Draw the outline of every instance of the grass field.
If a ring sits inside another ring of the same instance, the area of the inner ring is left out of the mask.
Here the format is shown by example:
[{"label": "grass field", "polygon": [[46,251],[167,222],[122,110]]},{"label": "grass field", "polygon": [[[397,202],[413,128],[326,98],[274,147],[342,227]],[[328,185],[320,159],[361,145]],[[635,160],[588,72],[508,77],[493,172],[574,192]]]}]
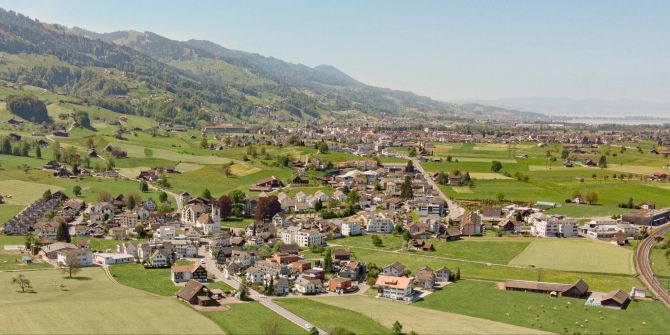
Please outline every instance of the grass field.
[{"label": "grass field", "polygon": [[21,211],[25,206],[23,205],[0,204],[0,225],[2,225]]},{"label": "grass field", "polygon": [[279,329],[278,334],[307,334],[307,332],[293,323],[279,316],[269,309],[256,302],[250,302],[252,303],[234,304],[229,305],[230,310],[219,312],[203,312],[204,315],[225,330],[226,334],[230,335],[261,334],[270,334],[265,330],[270,327],[273,323],[277,324]]},{"label": "grass field", "polygon": [[171,296],[175,294],[180,288],[171,281],[171,273],[169,268],[153,269],[146,269],[140,264],[123,264],[119,265],[110,266],[110,271],[116,280],[120,283],[124,285],[149,292],[160,295]]},{"label": "grass field", "polygon": [[634,274],[633,251],[612,244],[599,241],[566,239],[558,240],[535,240],[520,254],[510,261],[510,265],[526,266],[533,265],[539,268],[553,269],[557,270],[591,272],[626,274]]},{"label": "grass field", "polygon": [[416,306],[466,315],[562,334],[618,334],[666,334],[670,320],[670,313],[661,302],[647,302],[633,301],[626,310],[618,310],[596,307],[584,307],[584,299],[554,298],[544,294],[507,291],[500,291],[494,287],[494,283],[465,280],[449,285],[445,288],[430,295],[415,304]]},{"label": "grass field", "polygon": [[[54,192],[59,190],[63,190],[63,188],[51,185],[29,182],[18,180],[0,180],[0,191],[5,198],[4,200],[7,204],[20,205],[25,206],[40,198],[44,192],[50,189]],[[11,194],[11,198],[6,196]]]},{"label": "grass field", "polygon": [[[24,272],[25,277],[29,278],[36,293],[18,293],[16,287],[10,285],[10,279],[17,273],[0,273],[0,291],[2,295],[0,306],[3,312],[0,316],[0,333],[13,334],[191,334],[219,334],[223,332],[216,324],[193,309],[179,302],[173,297],[159,297],[137,290],[112,283],[105,275],[101,268],[84,268],[78,275],[79,279],[64,279],[60,272],[52,270]],[[59,288],[60,283],[64,285],[64,289]]]},{"label": "grass field", "polygon": [[348,297],[332,297],[314,298],[315,301],[354,311],[380,323],[384,327],[391,328],[395,321],[399,321],[403,326],[403,333],[409,333],[413,331],[420,334],[463,334],[467,333],[476,334],[525,334],[538,333],[534,330],[457,314],[417,307],[417,304],[409,305],[396,303],[381,299],[377,299],[365,296],[350,296]]},{"label": "grass field", "polygon": [[329,332],[334,328],[343,328],[356,334],[390,334],[391,330],[381,325],[380,323],[361,314],[350,310],[326,304],[320,303],[318,299],[275,299],[276,303],[285,308],[316,326]]}]

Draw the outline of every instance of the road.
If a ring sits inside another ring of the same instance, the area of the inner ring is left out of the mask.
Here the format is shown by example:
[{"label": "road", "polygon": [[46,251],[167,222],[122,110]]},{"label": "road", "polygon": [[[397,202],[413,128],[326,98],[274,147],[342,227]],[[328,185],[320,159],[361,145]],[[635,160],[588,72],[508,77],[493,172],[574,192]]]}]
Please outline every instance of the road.
[{"label": "road", "polygon": [[670,294],[657,279],[654,275],[649,256],[651,249],[655,244],[655,238],[661,236],[661,237],[670,231],[670,223],[665,224],[657,227],[650,233],[648,237],[639,244],[635,251],[635,264],[637,272],[640,274],[640,278],[643,282],[656,296],[660,300],[670,309]]},{"label": "road", "polygon": [[[295,314],[276,304],[271,298],[256,291],[250,288],[249,293],[250,297],[281,316],[302,328],[309,330],[312,324]],[[208,272],[212,274],[218,279],[236,289],[239,289],[240,283],[236,280],[227,278],[217,267],[215,262],[208,253],[201,247],[199,254],[205,258],[205,267]],[[327,335],[327,332],[321,329],[317,328],[320,335]]]},{"label": "road", "polygon": [[448,218],[451,218],[453,220],[459,220],[461,216],[465,213],[465,209],[447,197],[437,184],[426,172],[420,163],[417,158],[411,157],[404,157],[412,161],[414,166],[416,170],[422,173],[424,178],[427,182],[432,187],[437,191],[439,195],[447,205],[449,209],[449,213]]}]

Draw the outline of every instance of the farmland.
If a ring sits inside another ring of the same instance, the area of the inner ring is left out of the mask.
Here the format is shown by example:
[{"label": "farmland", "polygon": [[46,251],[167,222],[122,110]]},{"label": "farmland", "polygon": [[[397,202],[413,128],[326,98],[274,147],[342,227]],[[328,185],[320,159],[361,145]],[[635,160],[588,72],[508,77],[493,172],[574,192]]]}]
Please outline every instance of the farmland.
[{"label": "farmland", "polygon": [[249,335],[266,333],[266,329],[278,329],[278,334],[307,334],[307,332],[293,323],[275,314],[274,312],[257,302],[250,302],[252,303],[232,304],[228,306],[229,310],[218,312],[204,312],[201,314],[208,318],[225,330],[226,334],[231,335]]},{"label": "farmland", "polygon": [[403,326],[403,333],[413,331],[420,334],[462,334],[466,333],[487,334],[526,334],[537,333],[537,331],[529,329],[462,315],[418,307],[418,304],[408,305],[400,304],[364,296],[350,296],[348,297],[334,297],[314,298],[318,302],[354,311],[380,323],[384,327],[391,328],[395,321],[399,321]]},{"label": "farmland", "polygon": [[509,291],[501,291],[495,288],[493,283],[465,280],[450,285],[445,289],[436,292],[417,302],[416,306],[477,317],[555,333],[603,333],[662,334],[667,333],[667,327],[670,317],[662,303],[647,301],[633,301],[626,310],[617,310],[584,306],[585,300],[562,297],[554,298],[544,294]]},{"label": "farmland", "polygon": [[[10,334],[53,334],[56,328],[58,333],[98,334],[181,334],[185,333],[200,334],[211,334],[222,333],[221,329],[213,322],[191,308],[178,302],[174,298],[154,296],[141,291],[112,283],[100,268],[89,268],[81,270],[76,279],[64,279],[60,272],[52,270],[25,272],[25,276],[29,279],[36,293],[17,293],[17,286],[10,286],[10,278],[17,273],[0,272],[0,289],[3,297],[0,302],[3,312],[0,318],[0,322],[3,326],[0,332]],[[36,316],[35,311],[36,306],[49,311]],[[155,310],[160,310],[162,318],[155,317]],[[124,322],[116,322],[112,320],[124,320]]]}]

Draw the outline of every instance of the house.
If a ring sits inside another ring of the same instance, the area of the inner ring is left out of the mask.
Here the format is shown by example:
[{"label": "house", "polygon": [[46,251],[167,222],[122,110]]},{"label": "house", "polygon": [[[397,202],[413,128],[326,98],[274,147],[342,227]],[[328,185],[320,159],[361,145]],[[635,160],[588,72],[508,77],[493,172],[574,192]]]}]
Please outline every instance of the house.
[{"label": "house", "polygon": [[559,216],[550,216],[542,215],[532,219],[531,235],[542,237],[578,237],[578,228],[579,224],[576,219],[571,219]]},{"label": "house", "polygon": [[284,187],[284,184],[279,179],[274,176],[271,176],[257,181],[255,185],[250,188],[250,191],[259,192],[269,192],[279,188]]},{"label": "house", "polygon": [[498,223],[498,227],[502,230],[506,232],[515,233],[520,233],[525,222],[507,219],[503,219]]},{"label": "house", "polygon": [[305,176],[296,176],[296,177],[292,179],[291,183],[294,185],[305,185],[309,184],[309,178]]},{"label": "house", "polygon": [[253,285],[259,285],[264,283],[265,281],[266,273],[263,271],[255,267],[251,267],[246,270],[246,277],[247,281]]},{"label": "house", "polygon": [[54,242],[56,243],[49,244],[42,247],[39,252],[39,256],[45,257],[49,259],[57,259],[57,252],[65,250],[76,250],[77,248],[76,246],[70,243],[60,242]]},{"label": "house", "polygon": [[405,272],[406,269],[404,265],[396,261],[396,262],[393,263],[387,266],[382,269],[382,273],[386,276],[392,276],[397,277],[402,276],[406,273]]},{"label": "house", "polygon": [[293,271],[296,272],[301,273],[307,270],[311,269],[311,262],[307,260],[298,260],[300,261],[295,261],[290,264],[292,268]]},{"label": "house", "polygon": [[478,212],[466,211],[461,219],[460,225],[461,235],[471,236],[476,235],[481,235],[482,233],[481,217]]},{"label": "house", "polygon": [[284,295],[289,293],[290,291],[290,285],[288,279],[284,278],[279,278],[274,280],[273,285],[273,294],[278,295]]},{"label": "house", "polygon": [[300,293],[304,295],[308,295],[317,294],[322,292],[322,280],[315,278],[308,278],[301,276],[295,281],[295,290]]},{"label": "house", "polygon": [[645,226],[657,226],[665,223],[670,221],[670,209],[656,209],[648,210],[643,209],[632,213],[626,213],[622,214],[622,222],[636,225]]},{"label": "house", "polygon": [[601,306],[610,307],[614,308],[625,309],[630,302],[631,299],[630,296],[621,290],[614,290],[603,295],[600,301]]},{"label": "house", "polygon": [[309,247],[313,245],[320,246],[325,245],[325,235],[316,230],[304,230],[299,227],[295,226],[291,226],[281,231],[281,237],[282,241],[286,244],[296,244],[301,247]]},{"label": "house", "polygon": [[441,268],[435,271],[435,278],[436,282],[447,282],[451,280],[451,276],[452,276],[451,272],[448,268],[444,267]]},{"label": "house", "polygon": [[297,244],[283,243],[281,244],[280,244],[277,251],[280,253],[298,255],[299,253],[299,247]]},{"label": "house", "polygon": [[[429,251],[434,251],[434,247],[432,243],[430,242],[425,241],[425,239],[421,239],[416,237],[408,241],[408,248],[412,250]],[[425,234],[427,234],[425,232],[423,233],[419,233],[414,236],[418,235]]]},{"label": "house", "polygon": [[452,241],[460,239],[461,234],[461,230],[459,227],[453,226],[449,226],[445,231],[445,232],[439,235],[438,234],[438,239],[443,242]]},{"label": "house", "polygon": [[386,215],[381,213],[375,213],[368,221],[366,228],[367,232],[388,233],[392,232],[394,225],[393,219],[390,215]]},{"label": "house", "polygon": [[379,275],[374,286],[378,289],[378,293],[383,297],[391,299],[407,301],[411,301],[413,294],[413,278],[393,276],[383,275]]},{"label": "house", "polygon": [[435,284],[436,280],[435,274],[431,268],[426,266],[416,272],[414,279],[414,282],[417,287],[428,289],[432,289]]},{"label": "house", "polygon": [[588,285],[581,279],[573,284],[552,283],[532,281],[516,280],[508,280],[504,282],[505,289],[509,290],[542,293],[549,294],[555,296],[559,294],[563,296],[578,298],[585,297],[588,293]]},{"label": "house", "polygon": [[348,249],[333,249],[331,253],[331,257],[333,261],[339,262],[342,261],[349,261],[351,256],[351,251]]},{"label": "house", "polygon": [[134,255],[118,253],[94,253],[94,262],[101,265],[107,265],[124,264],[135,263],[135,257]]},{"label": "house", "polygon": [[174,283],[185,282],[191,280],[195,280],[201,282],[207,282],[208,274],[206,269],[202,265],[195,263],[191,265],[173,265],[171,268],[171,278]]},{"label": "house", "polygon": [[193,305],[208,306],[219,305],[215,299],[212,299],[212,292],[203,284],[195,280],[189,280],[176,294],[177,298]]},{"label": "house", "polygon": [[341,266],[339,273],[338,272],[339,277],[348,278],[352,280],[359,280],[363,276],[365,272],[365,268],[364,264],[358,261],[349,261],[343,266]]},{"label": "house", "polygon": [[164,267],[168,266],[169,263],[168,258],[162,251],[157,249],[153,252],[149,258],[148,263],[149,263],[151,267]]},{"label": "house", "polygon": [[339,294],[345,293],[351,291],[352,287],[352,283],[351,279],[347,278],[346,278],[337,277],[330,280],[328,286],[328,290],[332,292],[335,292]]},{"label": "house", "polygon": [[341,234],[344,236],[351,236],[360,235],[362,234],[361,229],[361,224],[357,222],[343,222],[341,225]]},{"label": "house", "polygon": [[60,266],[67,266],[67,257],[74,257],[76,266],[82,267],[91,266],[93,265],[92,256],[91,250],[87,249],[63,249],[57,252],[57,264]]}]

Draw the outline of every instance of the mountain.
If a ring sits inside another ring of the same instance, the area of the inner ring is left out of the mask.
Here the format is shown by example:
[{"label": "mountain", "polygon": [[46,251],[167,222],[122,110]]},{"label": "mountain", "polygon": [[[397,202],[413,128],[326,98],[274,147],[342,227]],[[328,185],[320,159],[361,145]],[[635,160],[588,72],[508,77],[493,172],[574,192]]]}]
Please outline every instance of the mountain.
[{"label": "mountain", "polygon": [[495,117],[500,119],[525,118],[526,114],[499,109],[489,115],[487,109],[465,107],[450,103],[438,101],[409,92],[371,86],[358,81],[333,66],[325,65],[310,67],[252,53],[229,49],[208,41],[198,40],[176,41],[151,32],[123,31],[108,33],[98,33],[75,27],[71,28],[42,22],[14,12],[0,9],[0,84],[32,85],[77,99],[79,103],[102,107],[116,112],[146,116],[165,123],[177,123],[195,126],[204,123],[232,122],[259,123],[282,121],[299,122],[317,119],[350,121],[353,116],[378,118],[387,116],[402,117],[413,120],[457,118],[461,119]]},{"label": "mountain", "polygon": [[456,103],[466,104],[471,103],[482,104],[528,112],[532,112],[561,117],[589,117],[596,118],[600,117],[613,118],[626,118],[632,115],[643,117],[670,118],[670,102],[656,102],[640,100],[622,99],[611,100],[599,99],[578,99],[547,97],[516,97],[514,98],[506,98],[491,100],[471,100],[453,101]]}]

